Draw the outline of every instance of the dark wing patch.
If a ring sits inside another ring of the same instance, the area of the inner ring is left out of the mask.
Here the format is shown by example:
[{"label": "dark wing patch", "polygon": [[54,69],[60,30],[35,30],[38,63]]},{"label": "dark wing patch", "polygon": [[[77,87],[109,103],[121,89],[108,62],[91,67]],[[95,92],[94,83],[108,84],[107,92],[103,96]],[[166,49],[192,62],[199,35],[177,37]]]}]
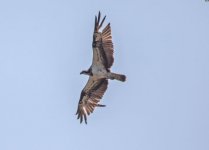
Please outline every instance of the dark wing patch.
[{"label": "dark wing patch", "polygon": [[84,118],[86,125],[87,123],[87,115],[90,115],[91,112],[92,114],[96,106],[97,107],[104,107],[105,105],[98,104],[101,99],[103,96],[107,88],[108,82],[106,79],[102,79],[96,80],[92,77],[89,77],[89,79],[86,85],[82,91],[80,97],[79,103],[78,104],[78,108],[76,114],[77,115],[78,115],[77,119],[80,119],[80,122],[81,124]]}]

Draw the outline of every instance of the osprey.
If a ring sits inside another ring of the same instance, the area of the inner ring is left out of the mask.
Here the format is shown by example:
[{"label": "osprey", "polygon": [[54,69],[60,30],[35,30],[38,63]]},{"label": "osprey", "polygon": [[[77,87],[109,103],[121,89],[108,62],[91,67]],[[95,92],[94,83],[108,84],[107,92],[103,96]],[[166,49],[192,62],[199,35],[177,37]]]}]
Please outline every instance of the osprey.
[{"label": "osprey", "polygon": [[107,88],[108,83],[108,79],[114,80],[115,79],[123,82],[126,80],[126,76],[121,74],[111,73],[110,69],[114,61],[113,55],[114,49],[113,51],[113,46],[111,34],[111,30],[110,23],[100,32],[99,30],[102,26],[106,17],[107,16],[105,16],[100,23],[100,17],[101,15],[99,11],[98,18],[96,15],[95,18],[95,25],[94,29],[92,46],[93,48],[93,60],[91,65],[89,69],[85,71],[85,70],[80,73],[81,74],[85,74],[89,76],[88,82],[87,83],[83,89],[81,93],[77,111],[76,113],[77,117],[77,119],[80,119],[81,124],[84,118],[86,125],[87,123],[87,115],[88,115],[94,111],[95,107],[103,107],[106,105],[103,105],[99,104],[99,102],[103,96]]}]

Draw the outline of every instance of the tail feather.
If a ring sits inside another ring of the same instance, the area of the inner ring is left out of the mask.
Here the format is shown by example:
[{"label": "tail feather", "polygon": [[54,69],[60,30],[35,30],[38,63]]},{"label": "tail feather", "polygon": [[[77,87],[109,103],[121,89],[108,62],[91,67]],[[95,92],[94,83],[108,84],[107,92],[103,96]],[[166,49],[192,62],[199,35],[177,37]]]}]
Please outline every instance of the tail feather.
[{"label": "tail feather", "polygon": [[115,79],[123,82],[126,81],[126,76],[121,74],[111,73],[110,75],[110,79]]}]

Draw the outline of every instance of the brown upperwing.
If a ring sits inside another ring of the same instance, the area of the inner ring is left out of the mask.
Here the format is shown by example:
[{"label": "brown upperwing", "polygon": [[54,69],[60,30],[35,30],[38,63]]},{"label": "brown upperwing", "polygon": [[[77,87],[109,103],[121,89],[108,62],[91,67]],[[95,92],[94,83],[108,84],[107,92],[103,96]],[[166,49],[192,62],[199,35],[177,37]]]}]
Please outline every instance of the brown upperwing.
[{"label": "brown upperwing", "polygon": [[106,15],[102,20],[100,24],[100,19],[101,15],[99,11],[98,18],[95,15],[95,23],[93,39],[93,45],[92,43],[93,49],[93,62],[94,64],[98,63],[102,63],[108,70],[111,67],[114,61],[113,55],[114,51],[114,49],[112,41],[111,30],[110,23],[101,31],[103,32],[99,32],[100,27],[101,28],[106,17]]},{"label": "brown upperwing", "polygon": [[79,103],[78,104],[78,108],[76,114],[77,115],[78,115],[77,119],[80,119],[80,123],[82,123],[84,117],[85,120],[86,125],[87,123],[87,115],[88,115],[94,111],[95,107],[104,107],[105,105],[98,104],[98,103],[103,96],[107,88],[108,82],[106,79],[97,79],[94,77],[90,76],[88,81],[86,85],[82,91],[80,97]]}]

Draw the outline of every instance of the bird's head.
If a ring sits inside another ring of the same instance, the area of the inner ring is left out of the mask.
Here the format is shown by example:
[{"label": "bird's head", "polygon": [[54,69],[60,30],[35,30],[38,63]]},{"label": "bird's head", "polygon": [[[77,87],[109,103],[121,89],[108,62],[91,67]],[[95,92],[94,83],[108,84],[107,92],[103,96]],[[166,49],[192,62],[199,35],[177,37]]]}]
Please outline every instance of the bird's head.
[{"label": "bird's head", "polygon": [[89,75],[91,73],[85,70],[82,71],[79,73],[82,74]]}]

